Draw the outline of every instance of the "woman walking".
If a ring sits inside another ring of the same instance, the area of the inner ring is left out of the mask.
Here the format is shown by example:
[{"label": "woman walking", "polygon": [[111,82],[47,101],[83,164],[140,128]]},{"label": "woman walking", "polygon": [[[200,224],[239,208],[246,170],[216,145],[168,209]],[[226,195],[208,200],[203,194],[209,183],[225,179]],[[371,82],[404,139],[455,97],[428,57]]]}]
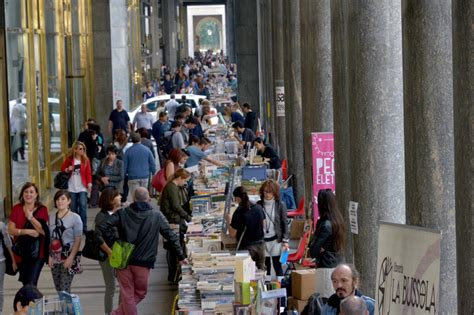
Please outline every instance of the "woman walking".
[{"label": "woman walking", "polygon": [[71,198],[71,211],[80,215],[82,221],[84,234],[87,230],[87,195],[91,193],[92,185],[92,175],[90,162],[86,154],[86,147],[82,142],[76,141],[73,145],[71,150],[64,161],[61,167],[61,172],[68,172],[70,176],[68,183],[68,188]]},{"label": "woman walking", "polygon": [[[8,230],[9,234],[14,236],[15,260],[18,265],[19,273],[19,280],[23,285],[32,284],[36,286],[42,269],[49,255],[49,239],[48,216],[48,210],[40,201],[38,188],[34,183],[26,182],[20,192],[19,203],[13,207],[8,226]],[[30,251],[25,251],[27,247]]]},{"label": "woman walking", "polygon": [[65,291],[70,293],[72,281],[77,268],[76,261],[76,256],[79,250],[83,233],[83,228],[80,216],[69,209],[72,202],[70,193],[65,190],[58,190],[54,197],[54,203],[57,210],[56,213],[51,213],[49,217],[51,236],[51,247],[49,261],[48,263],[51,269],[54,284],[57,292]]},{"label": "woman walking", "polygon": [[[9,235],[8,234],[7,228],[4,223],[0,221],[0,238],[2,243],[0,243],[0,314],[2,314],[4,301],[4,277],[7,269],[6,262],[6,258],[8,254],[11,258],[12,270],[15,271],[17,270],[17,267],[11,247],[12,247],[12,243]],[[4,252],[4,248],[6,248],[8,252]]]},{"label": "woman walking", "polygon": [[[115,227],[107,236],[96,232],[97,241],[103,252],[103,257],[98,261],[101,268],[105,284],[104,306],[106,315],[111,313],[113,309],[113,301],[115,290],[115,280],[114,269],[109,262],[109,257],[112,253],[111,249],[115,241],[118,240],[118,232]],[[121,202],[121,196],[118,190],[112,187],[108,187],[103,190],[99,200],[99,204],[101,211],[95,216],[95,231],[98,231],[97,227],[120,208]]]}]

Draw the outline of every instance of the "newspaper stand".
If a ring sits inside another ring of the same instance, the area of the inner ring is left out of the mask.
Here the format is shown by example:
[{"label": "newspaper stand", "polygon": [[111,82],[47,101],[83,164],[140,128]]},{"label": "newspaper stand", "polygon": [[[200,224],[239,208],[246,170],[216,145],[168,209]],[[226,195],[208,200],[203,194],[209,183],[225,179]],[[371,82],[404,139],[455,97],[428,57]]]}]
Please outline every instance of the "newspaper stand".
[{"label": "newspaper stand", "polygon": [[46,296],[34,302],[30,302],[29,308],[28,315],[83,315],[82,311],[79,298],[77,295],[66,293],[68,292],[61,292],[57,295],[51,296]]}]

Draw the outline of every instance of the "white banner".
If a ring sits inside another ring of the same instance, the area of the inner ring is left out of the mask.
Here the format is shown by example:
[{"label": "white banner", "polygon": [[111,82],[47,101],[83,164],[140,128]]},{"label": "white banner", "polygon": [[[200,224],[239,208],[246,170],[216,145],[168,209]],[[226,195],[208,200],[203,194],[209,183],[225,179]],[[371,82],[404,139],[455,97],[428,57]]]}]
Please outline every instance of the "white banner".
[{"label": "white banner", "polygon": [[438,314],[439,304],[440,245],[441,233],[419,227],[381,222],[379,226],[376,291],[376,307],[375,314],[385,315],[394,314],[421,315]]},{"label": "white banner", "polygon": [[276,85],[275,90],[276,96],[275,94],[276,100],[276,116],[279,117],[284,117],[285,115],[285,93],[284,86],[277,86]]}]

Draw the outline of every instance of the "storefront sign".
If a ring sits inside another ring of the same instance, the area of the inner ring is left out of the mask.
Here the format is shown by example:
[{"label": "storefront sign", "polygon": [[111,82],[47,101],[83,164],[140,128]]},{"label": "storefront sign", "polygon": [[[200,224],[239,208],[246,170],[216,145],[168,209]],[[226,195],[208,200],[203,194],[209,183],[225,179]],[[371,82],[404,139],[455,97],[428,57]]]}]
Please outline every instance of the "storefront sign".
[{"label": "storefront sign", "polygon": [[314,223],[315,225],[319,216],[319,212],[317,206],[317,196],[320,189],[331,189],[335,192],[335,170],[334,165],[335,161],[334,156],[334,136],[332,132],[319,132],[315,133],[312,133],[312,156],[313,178],[313,185]]},{"label": "storefront sign", "polygon": [[275,89],[275,93],[276,93],[275,97],[276,103],[276,116],[279,117],[284,117],[285,115],[285,95],[284,86],[276,86]]},{"label": "storefront sign", "polygon": [[441,236],[439,232],[418,227],[381,222],[379,226],[378,241],[378,249],[376,289],[376,306],[375,313],[380,315],[399,314],[419,315],[438,314],[440,261],[440,242]]}]

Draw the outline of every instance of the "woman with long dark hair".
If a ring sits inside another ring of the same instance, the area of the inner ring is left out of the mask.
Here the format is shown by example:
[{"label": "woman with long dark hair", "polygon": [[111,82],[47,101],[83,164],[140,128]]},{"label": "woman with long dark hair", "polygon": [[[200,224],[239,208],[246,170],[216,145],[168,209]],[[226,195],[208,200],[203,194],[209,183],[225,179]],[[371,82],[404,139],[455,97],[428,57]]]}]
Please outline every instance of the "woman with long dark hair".
[{"label": "woman with long dark hair", "polygon": [[240,186],[234,189],[233,194],[235,200],[238,204],[238,208],[234,212],[232,217],[227,212],[225,215],[225,219],[231,236],[236,238],[240,244],[239,249],[248,250],[251,257],[255,262],[258,269],[265,270],[265,253],[264,230],[264,212],[261,206],[252,204],[244,187]]},{"label": "woman with long dark hair", "polygon": [[318,285],[322,285],[317,292],[329,297],[333,292],[330,276],[333,270],[336,266],[344,261],[343,251],[345,244],[345,234],[346,228],[342,216],[337,207],[335,196],[331,189],[320,189],[317,198],[320,218],[317,223],[315,232],[309,248],[311,257],[315,258],[316,262],[316,267],[322,275],[321,276],[322,281],[318,281]]},{"label": "woman with long dark hair", "polygon": [[[115,280],[114,269],[109,262],[109,256],[111,256],[113,243],[119,238],[118,232],[115,227],[113,233],[108,233],[109,236],[103,235],[99,233],[96,234],[98,242],[103,252],[103,255],[99,261],[99,264],[101,268],[105,284],[104,306],[105,314],[110,314],[113,309],[113,301],[115,290]],[[118,190],[113,187],[108,187],[103,190],[99,200],[99,204],[101,211],[95,216],[95,231],[98,231],[97,226],[104,222],[108,217],[112,215],[120,208],[121,202],[121,196]]]},{"label": "woman with long dark hair", "polygon": [[34,183],[28,182],[21,188],[19,202],[13,207],[8,226],[8,230],[9,234],[14,236],[14,248],[25,249],[25,246],[20,246],[20,244],[36,243],[39,238],[39,251],[22,253],[18,256],[18,250],[15,254],[15,261],[17,262],[19,271],[19,280],[23,285],[32,284],[36,286],[42,269],[49,256],[49,244],[48,209],[40,202],[39,189]]}]

